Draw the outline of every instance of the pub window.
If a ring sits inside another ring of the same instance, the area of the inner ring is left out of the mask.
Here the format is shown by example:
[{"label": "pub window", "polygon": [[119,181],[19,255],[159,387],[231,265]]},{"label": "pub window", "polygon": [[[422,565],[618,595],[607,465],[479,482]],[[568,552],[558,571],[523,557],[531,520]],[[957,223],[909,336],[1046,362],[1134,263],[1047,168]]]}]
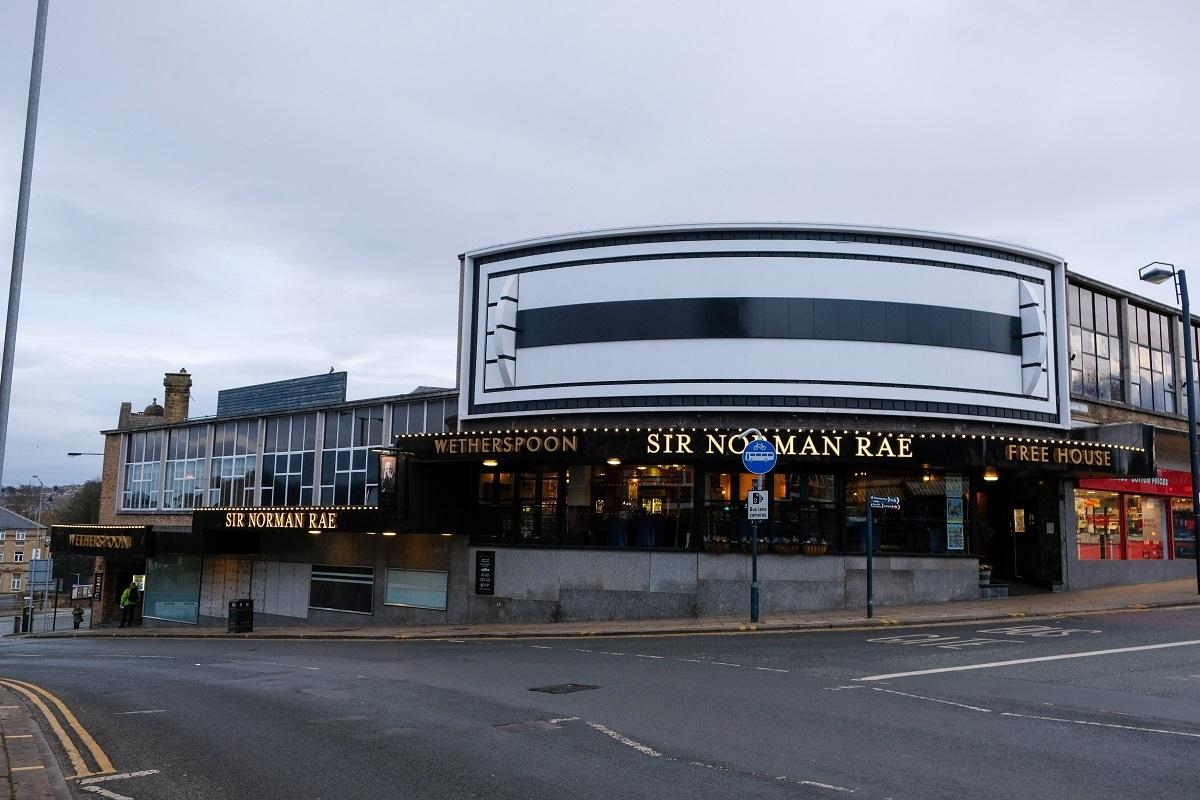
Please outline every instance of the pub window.
[{"label": "pub window", "polygon": [[1171,413],[1176,413],[1175,390],[1175,363],[1173,355],[1173,344],[1174,322],[1172,317],[1132,305],[1129,309],[1130,370],[1131,380],[1131,403],[1150,410]]},{"label": "pub window", "polygon": [[444,610],[446,606],[448,573],[444,571],[414,570],[405,569],[388,569],[385,604],[440,610]]},{"label": "pub window", "polygon": [[373,567],[344,566],[313,564],[311,574],[309,608],[368,614],[373,613],[374,571]]},{"label": "pub window", "polygon": [[265,506],[310,506],[314,504],[314,490],[317,417],[316,413],[267,418],[263,460],[260,505]]},{"label": "pub window", "polygon": [[209,506],[250,506],[254,504],[255,481],[255,468],[258,428],[257,419],[214,424],[209,486]]},{"label": "pub window", "polygon": [[166,475],[163,502],[164,509],[190,509],[203,506],[205,492],[204,467],[208,452],[208,426],[194,426],[186,428],[178,428],[171,431],[167,450]]},{"label": "pub window", "polygon": [[126,449],[124,483],[121,506],[122,510],[135,510],[156,509],[159,505],[159,491],[160,463],[163,453],[164,431],[146,431],[128,434],[126,440]]},{"label": "pub window", "polygon": [[1120,323],[1117,299],[1077,286],[1068,286],[1068,312],[1071,355],[1071,391],[1076,394],[1103,400],[1123,401],[1122,366],[1122,355],[1120,343]]},{"label": "pub window", "polygon": [[325,413],[324,448],[322,452],[321,505],[375,505],[378,501],[378,459],[369,451],[383,445],[384,406],[377,405],[339,411]]}]

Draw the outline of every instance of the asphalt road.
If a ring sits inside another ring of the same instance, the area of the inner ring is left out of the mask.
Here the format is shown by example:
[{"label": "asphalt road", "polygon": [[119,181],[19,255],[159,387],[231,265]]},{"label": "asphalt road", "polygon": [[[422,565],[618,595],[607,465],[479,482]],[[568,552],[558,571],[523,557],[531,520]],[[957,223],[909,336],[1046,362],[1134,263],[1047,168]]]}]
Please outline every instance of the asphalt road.
[{"label": "asphalt road", "polygon": [[[373,642],[100,639],[0,640],[0,676],[33,682],[62,697],[122,772],[158,770],[152,774],[97,785],[132,800],[199,798],[725,798],[729,797],[812,798],[1108,797],[1193,798],[1200,792],[1200,607],[968,625],[822,633],[491,641]],[[562,694],[529,691],[562,683],[596,687]]]}]

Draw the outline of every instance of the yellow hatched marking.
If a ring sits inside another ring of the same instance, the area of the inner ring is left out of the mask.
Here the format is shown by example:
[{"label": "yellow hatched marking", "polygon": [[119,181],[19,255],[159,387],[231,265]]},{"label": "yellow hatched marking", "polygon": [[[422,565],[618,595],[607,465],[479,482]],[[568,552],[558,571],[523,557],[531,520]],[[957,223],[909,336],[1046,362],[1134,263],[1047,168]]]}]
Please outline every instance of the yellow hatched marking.
[{"label": "yellow hatched marking", "polygon": [[0,679],[1,685],[27,697],[43,714],[52,730],[59,739],[77,775],[91,774],[88,770],[80,753],[55,716],[36,694],[22,687]]},{"label": "yellow hatched marking", "polygon": [[10,678],[9,683],[14,683],[38,692],[51,701],[60,711],[90,752],[97,764],[98,770],[95,774],[111,773],[116,771],[114,767],[104,751],[63,702],[52,693],[39,686]]}]

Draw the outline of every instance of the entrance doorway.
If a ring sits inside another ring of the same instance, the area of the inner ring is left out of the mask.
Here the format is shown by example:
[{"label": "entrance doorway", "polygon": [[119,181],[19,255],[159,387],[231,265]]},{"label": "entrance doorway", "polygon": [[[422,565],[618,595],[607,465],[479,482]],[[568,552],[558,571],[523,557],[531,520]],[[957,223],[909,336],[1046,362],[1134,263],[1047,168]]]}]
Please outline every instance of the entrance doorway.
[{"label": "entrance doorway", "polygon": [[992,565],[994,578],[1010,585],[1010,593],[1018,593],[1024,588],[1047,591],[1062,582],[1062,555],[1058,508],[1057,483],[1050,479],[1000,477],[999,481],[984,484],[977,497],[978,518],[987,524],[980,527],[980,558]]}]

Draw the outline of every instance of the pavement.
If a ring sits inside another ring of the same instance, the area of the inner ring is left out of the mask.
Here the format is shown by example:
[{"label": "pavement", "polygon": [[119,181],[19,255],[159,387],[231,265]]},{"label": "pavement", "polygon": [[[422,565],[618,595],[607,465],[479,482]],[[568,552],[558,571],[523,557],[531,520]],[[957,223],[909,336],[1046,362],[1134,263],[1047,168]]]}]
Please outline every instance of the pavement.
[{"label": "pavement", "polygon": [[929,625],[1059,616],[1136,609],[1200,606],[1196,580],[1187,579],[1054,593],[1034,594],[990,599],[879,607],[871,620],[862,609],[767,614],[756,624],[749,623],[747,617],[725,617],[530,623],[412,626],[256,626],[253,633],[229,634],[221,627],[195,626],[104,628],[25,634],[33,638],[118,637],[127,638],[220,638],[341,640],[535,638],[586,636],[619,636],[837,630],[893,626]]},{"label": "pavement", "polygon": [[48,718],[51,713],[41,699],[27,689],[20,695],[23,687],[6,685],[0,687],[0,792],[19,800],[69,800],[70,795],[57,759],[46,740],[34,716],[33,705],[25,705],[30,701],[41,707]]}]

